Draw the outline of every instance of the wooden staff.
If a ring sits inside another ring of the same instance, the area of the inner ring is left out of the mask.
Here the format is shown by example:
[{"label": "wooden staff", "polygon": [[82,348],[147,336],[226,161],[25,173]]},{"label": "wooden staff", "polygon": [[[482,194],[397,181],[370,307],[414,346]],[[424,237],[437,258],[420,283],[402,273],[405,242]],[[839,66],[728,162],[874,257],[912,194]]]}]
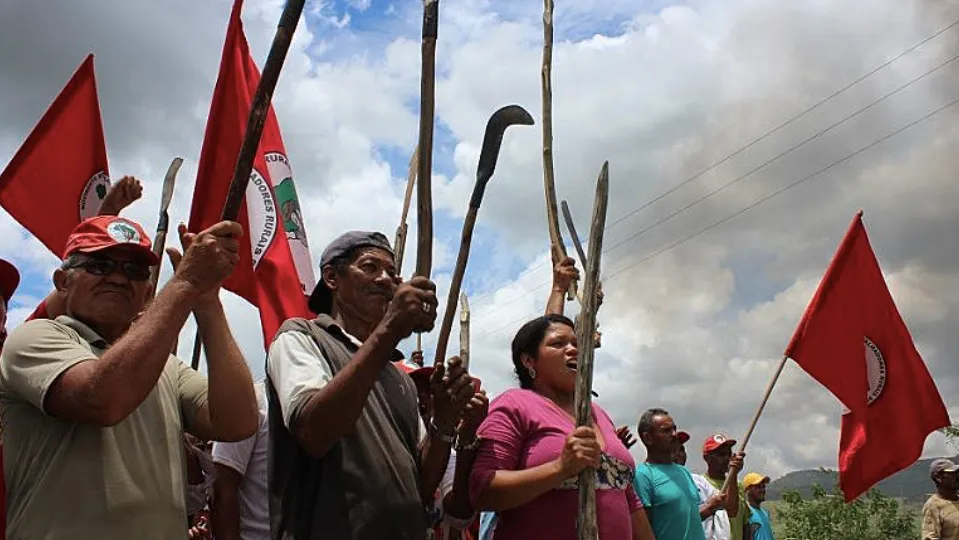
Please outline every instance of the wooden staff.
[{"label": "wooden staff", "polygon": [[[568,231],[572,242],[581,262],[581,266],[585,269],[586,265],[586,254],[575,226],[568,204],[566,200],[561,200],[561,208]],[[597,331],[594,344],[595,348],[601,348],[601,337],[598,331],[599,327],[599,321],[596,324]],[[576,317],[576,324],[579,324],[581,314]],[[579,299],[581,306],[584,303],[580,294]],[[597,285],[601,289],[602,284]],[[599,307],[597,306],[597,313]]]},{"label": "wooden staff", "polygon": [[470,309],[467,295],[461,292],[460,301],[460,333],[459,337],[460,345],[460,356],[464,370],[468,370],[470,354]]},{"label": "wooden staff", "polygon": [[[761,415],[781,374],[785,367],[788,358],[784,355],[775,371],[773,376],[767,386],[760,404],[743,438],[739,448],[739,452],[745,452],[746,448]],[[727,490],[734,475],[728,474],[728,471],[721,491],[723,494]]]},{"label": "wooden staff", "polygon": [[235,220],[239,214],[251,173],[256,152],[258,148],[274,91],[304,5],[305,0],[287,0],[278,25],[276,33],[253,98],[241,148],[238,155],[234,173],[221,216],[223,220]]},{"label": "wooden staff", "polygon": [[400,223],[396,231],[394,244],[395,258],[395,269],[397,275],[402,275],[402,266],[405,253],[405,248],[408,228],[407,224],[407,220],[416,178],[416,169],[418,162],[418,146],[414,151],[409,162],[407,183]]},{"label": "wooden staff", "polygon": [[[222,220],[236,220],[242,205],[256,155],[274,91],[306,0],[287,0],[283,11],[265,64],[253,98],[243,140],[225,203],[221,215]],[[200,333],[198,328],[195,336],[193,354],[191,364],[195,369],[199,366]]]},{"label": "wooden staff", "polygon": [[[597,293],[600,271],[600,260],[605,229],[608,200],[608,162],[604,162],[597,183],[588,246],[589,250],[586,263],[582,295],[583,301],[580,323],[577,329],[577,338],[579,345],[575,399],[576,422],[578,426],[591,426],[593,417],[591,407],[594,350],[593,343],[596,323]],[[578,475],[579,510],[577,525],[578,540],[598,540],[598,531],[596,517],[596,471],[587,467]]]},{"label": "wooden staff", "polygon": [[432,259],[433,221],[431,186],[431,179],[435,99],[435,65],[436,43],[438,35],[438,22],[439,0],[424,0],[421,54],[421,86],[419,136],[418,140],[417,195],[418,226],[416,267],[415,275],[429,278],[431,274]]},{"label": "wooden staff", "polygon": [[497,110],[489,119],[486,127],[478,164],[474,188],[462,229],[460,245],[449,289],[444,315],[436,345],[436,363],[442,362],[445,358],[446,350],[462,282],[468,260],[472,235],[480,206],[485,193],[486,187],[494,172],[505,130],[512,125],[531,125],[535,122],[528,112],[518,105],[508,105]]},{"label": "wooden staff", "polygon": [[[557,210],[557,200],[555,186],[554,165],[552,151],[552,93],[551,80],[553,37],[553,12],[554,4],[553,0],[544,0],[544,11],[543,15],[544,31],[544,39],[541,72],[542,106],[542,147],[544,178],[544,189],[551,249],[551,258],[554,265],[566,258],[567,254],[560,229]],[[577,288],[576,282],[572,281],[568,294],[568,298],[571,302],[576,296]]]}]

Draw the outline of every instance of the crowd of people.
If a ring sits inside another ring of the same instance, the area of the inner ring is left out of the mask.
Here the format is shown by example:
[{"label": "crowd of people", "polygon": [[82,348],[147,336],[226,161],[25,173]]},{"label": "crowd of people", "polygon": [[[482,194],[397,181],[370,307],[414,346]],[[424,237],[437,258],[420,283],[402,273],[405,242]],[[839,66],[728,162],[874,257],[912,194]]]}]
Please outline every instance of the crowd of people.
[{"label": "crowd of people", "polygon": [[[396,274],[393,247],[380,232],[350,231],[338,237],[321,253],[320,278],[308,300],[314,318],[286,320],[268,347],[265,381],[255,383],[233,335],[218,292],[237,264],[243,230],[234,222],[222,222],[195,234],[179,229],[183,252],[169,250],[175,268],[172,278],[154,293],[150,273],[160,262],[143,227],[118,213],[141,194],[138,181],[125,179],[112,188],[111,205],[73,230],[53,277],[54,290],[26,322],[5,334],[6,309],[20,278],[14,266],[0,260],[0,398],[7,537],[48,539],[214,538],[218,540],[475,539],[576,539],[578,477],[583,470],[596,471],[596,521],[601,539],[668,540],[772,540],[769,514],[762,506],[769,477],[751,472],[739,480],[745,456],[732,450],[737,442],[717,432],[701,444],[707,471],[701,476],[685,468],[687,435],[664,408],[651,408],[640,415],[635,436],[594,403],[589,426],[576,426],[574,408],[578,353],[575,323],[563,314],[564,296],[578,273],[571,258],[557,264],[545,314],[520,326],[510,346],[518,385],[489,400],[480,380],[470,375],[459,357],[425,367],[420,350],[405,358],[396,348],[407,336],[434,328],[437,303],[434,284],[423,276],[404,281]],[[205,376],[170,354],[189,314],[195,315],[209,368]],[[629,450],[638,438],[646,449],[647,460],[637,466]],[[940,464],[933,477],[951,476],[954,493],[956,466]],[[955,502],[943,493],[939,514],[956,513]]]}]

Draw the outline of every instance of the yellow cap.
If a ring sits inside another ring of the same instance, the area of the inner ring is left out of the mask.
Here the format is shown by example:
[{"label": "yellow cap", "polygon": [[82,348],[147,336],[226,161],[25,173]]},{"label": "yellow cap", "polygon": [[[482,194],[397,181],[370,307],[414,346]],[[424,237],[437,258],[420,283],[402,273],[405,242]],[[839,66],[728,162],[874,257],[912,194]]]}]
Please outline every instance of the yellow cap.
[{"label": "yellow cap", "polygon": [[757,485],[768,483],[770,482],[770,478],[768,476],[764,476],[758,473],[752,472],[747,474],[744,478],[742,483],[744,489]]}]

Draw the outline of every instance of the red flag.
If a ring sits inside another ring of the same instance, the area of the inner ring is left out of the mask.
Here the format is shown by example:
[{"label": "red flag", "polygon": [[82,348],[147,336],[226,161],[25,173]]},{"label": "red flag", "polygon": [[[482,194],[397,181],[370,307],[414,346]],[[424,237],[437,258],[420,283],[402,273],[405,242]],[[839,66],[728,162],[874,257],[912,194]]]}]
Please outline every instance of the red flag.
[{"label": "red flag", "polygon": [[0,176],[0,205],[56,255],[62,255],[68,235],[81,220],[96,215],[110,185],[105,144],[94,74],[94,58],[91,53],[83,62],[27,138]]},{"label": "red flag", "polygon": [[[267,347],[280,324],[289,317],[310,317],[306,299],[314,284],[311,257],[291,171],[274,111],[271,106],[267,119],[238,221],[244,228],[244,242],[250,249],[241,249],[239,265],[223,286],[259,308],[265,343]],[[240,150],[251,105],[259,80],[259,72],[250,54],[240,19],[242,0],[236,0],[231,14],[199,163],[189,226],[191,231],[197,232],[219,221]]]},{"label": "red flag", "polygon": [[919,459],[925,440],[930,433],[951,424],[944,403],[892,299],[863,225],[861,212],[855,217],[805,313],[785,353],[849,407],[843,414],[839,461],[840,484],[847,501],[851,501],[881,480],[907,467]]}]

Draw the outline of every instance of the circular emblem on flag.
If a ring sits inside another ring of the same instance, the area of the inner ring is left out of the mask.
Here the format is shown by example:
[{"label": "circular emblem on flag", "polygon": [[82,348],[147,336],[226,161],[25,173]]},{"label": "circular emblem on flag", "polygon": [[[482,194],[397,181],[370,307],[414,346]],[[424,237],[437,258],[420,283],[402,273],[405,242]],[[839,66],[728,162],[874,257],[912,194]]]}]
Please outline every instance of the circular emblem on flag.
[{"label": "circular emblem on flag", "polygon": [[90,178],[84,187],[80,195],[79,204],[80,221],[96,216],[105,197],[111,185],[111,181],[104,171],[99,171]]},{"label": "circular emblem on flag", "polygon": [[256,269],[259,263],[271,245],[276,235],[277,227],[277,217],[276,206],[273,192],[265,176],[254,168],[251,173],[246,192],[247,210],[250,232],[249,242],[251,247],[253,268]]},{"label": "circular emblem on flag", "polygon": [[872,404],[882,393],[886,382],[887,370],[887,366],[881,351],[869,338],[864,337],[865,353],[867,372],[867,378],[869,386],[867,397],[867,404]]},{"label": "circular emblem on flag", "polygon": [[106,228],[107,234],[114,240],[119,243],[140,243],[140,236],[136,228],[126,221],[117,219],[119,220],[111,222]]},{"label": "circular emblem on flag", "polygon": [[286,156],[279,152],[266,152],[264,157],[272,184],[279,214],[282,220],[282,225],[293,259],[303,292],[308,295],[314,286],[315,282],[312,258],[310,252],[305,228],[305,224],[295,187],[292,169]]},{"label": "circular emblem on flag", "polygon": [[[886,383],[887,369],[886,363],[881,351],[876,344],[866,337],[864,337],[865,361],[866,362],[868,386],[867,395],[867,405],[871,404],[880,396],[884,389]],[[843,415],[847,414],[851,412],[848,408],[843,405],[842,410]]]}]

